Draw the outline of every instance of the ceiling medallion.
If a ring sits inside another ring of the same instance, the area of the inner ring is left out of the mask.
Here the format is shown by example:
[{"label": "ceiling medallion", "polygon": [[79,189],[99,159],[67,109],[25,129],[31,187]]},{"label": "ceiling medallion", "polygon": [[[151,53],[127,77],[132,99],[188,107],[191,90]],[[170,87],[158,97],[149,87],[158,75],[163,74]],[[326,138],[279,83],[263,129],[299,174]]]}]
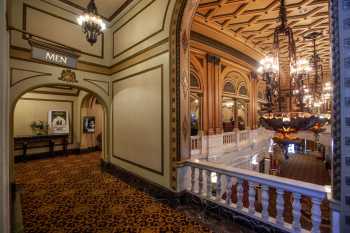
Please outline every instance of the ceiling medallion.
[{"label": "ceiling medallion", "polygon": [[85,35],[86,33],[86,39],[93,47],[93,44],[97,42],[97,38],[102,32],[102,31],[106,29],[106,25],[98,14],[97,12],[97,8],[94,0],[91,0],[88,5],[86,10],[83,15],[81,15],[77,18],[78,24],[83,27],[82,28]]}]

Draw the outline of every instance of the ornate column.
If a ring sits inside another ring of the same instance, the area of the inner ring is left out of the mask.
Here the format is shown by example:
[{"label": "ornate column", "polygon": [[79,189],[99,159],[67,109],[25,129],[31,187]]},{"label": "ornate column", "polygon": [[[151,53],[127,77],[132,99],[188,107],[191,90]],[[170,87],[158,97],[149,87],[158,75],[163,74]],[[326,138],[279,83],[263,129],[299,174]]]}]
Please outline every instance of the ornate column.
[{"label": "ornate column", "polygon": [[349,115],[350,107],[350,35],[350,0],[335,0],[330,2],[332,45],[332,65],[333,87],[333,122],[332,126],[333,148],[332,171],[333,175],[332,180],[332,198],[334,199],[331,205],[332,209],[332,232],[350,232],[350,171],[350,119]]},{"label": "ornate column", "polygon": [[257,119],[256,115],[257,107],[257,76],[255,72],[251,72],[250,77],[251,85],[250,102],[250,106],[249,113],[251,121],[251,129],[255,129],[257,126]]},{"label": "ornate column", "polygon": [[221,111],[221,102],[220,67],[220,58],[215,55],[208,54],[207,63],[208,61],[208,96],[207,94],[208,100],[208,117],[209,115],[208,124],[208,135],[218,134],[222,132]]}]

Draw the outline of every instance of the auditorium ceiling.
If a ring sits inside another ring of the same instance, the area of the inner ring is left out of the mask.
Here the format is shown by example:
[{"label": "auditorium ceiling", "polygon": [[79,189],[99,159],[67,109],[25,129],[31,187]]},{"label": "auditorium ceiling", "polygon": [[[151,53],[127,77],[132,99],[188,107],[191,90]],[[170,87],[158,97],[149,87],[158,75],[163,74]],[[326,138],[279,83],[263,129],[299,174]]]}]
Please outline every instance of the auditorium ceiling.
[{"label": "auditorium ceiling", "polygon": [[[279,24],[279,12],[280,0],[201,0],[194,19],[197,23],[204,24],[212,28],[220,31],[236,39],[265,54],[271,54],[274,30]],[[296,43],[298,57],[309,58],[313,55],[313,42],[305,39],[304,36],[312,32],[321,32],[322,34],[317,40],[317,50],[322,60],[323,66],[325,73],[329,70],[330,53],[328,0],[286,0],[286,5],[289,25],[293,30]],[[287,51],[286,43],[281,43],[282,51],[281,60],[284,67],[288,62],[286,61]]]}]

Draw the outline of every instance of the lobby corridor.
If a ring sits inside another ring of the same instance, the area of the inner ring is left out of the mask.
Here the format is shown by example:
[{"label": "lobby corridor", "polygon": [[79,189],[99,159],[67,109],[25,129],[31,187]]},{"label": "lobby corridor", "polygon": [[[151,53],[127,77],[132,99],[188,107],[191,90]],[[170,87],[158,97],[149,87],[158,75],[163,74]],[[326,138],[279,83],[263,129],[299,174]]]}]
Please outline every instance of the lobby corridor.
[{"label": "lobby corridor", "polygon": [[209,228],[193,220],[182,212],[177,211],[166,204],[157,201],[150,196],[110,174],[101,171],[99,158],[97,154],[92,153],[84,155],[52,158],[52,159],[32,161],[25,163],[16,164],[16,183],[23,186],[22,201],[24,228],[26,233],[61,233],[74,232],[78,233],[89,232],[107,233],[112,232],[141,232],[145,233],[170,232],[211,232]]}]

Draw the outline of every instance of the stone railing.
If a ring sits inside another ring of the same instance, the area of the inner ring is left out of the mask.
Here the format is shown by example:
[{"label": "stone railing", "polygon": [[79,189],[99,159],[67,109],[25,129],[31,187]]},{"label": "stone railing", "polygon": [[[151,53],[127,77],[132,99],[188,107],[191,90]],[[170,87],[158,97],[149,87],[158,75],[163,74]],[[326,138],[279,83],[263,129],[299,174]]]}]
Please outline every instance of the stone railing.
[{"label": "stone railing", "polygon": [[[230,209],[246,216],[270,225],[283,231],[292,232],[320,232],[321,225],[324,226],[322,213],[326,212],[329,216],[329,204],[327,200],[327,196],[326,187],[309,183],[288,179],[223,165],[196,159],[179,163],[177,170],[177,187],[179,192],[186,191],[204,200],[212,202]],[[326,224],[327,231],[330,231],[330,223]]]},{"label": "stone railing", "polygon": [[199,136],[191,136],[191,153],[192,155],[196,155],[201,153],[202,146],[201,141],[201,137]]},{"label": "stone railing", "polygon": [[191,150],[196,150],[200,149],[200,136],[191,136]]},{"label": "stone railing", "polygon": [[229,144],[233,144],[237,142],[237,133],[235,132],[227,132],[229,133],[224,133],[223,136],[223,144],[225,145]]},{"label": "stone railing", "polygon": [[259,143],[263,141],[268,141],[274,133],[263,128],[259,128],[254,130],[249,130],[228,132],[220,134],[205,136],[191,136],[191,155],[198,155],[200,154],[208,156],[207,157],[220,155],[224,153],[235,151],[242,148],[250,146],[251,144],[255,144]]}]

